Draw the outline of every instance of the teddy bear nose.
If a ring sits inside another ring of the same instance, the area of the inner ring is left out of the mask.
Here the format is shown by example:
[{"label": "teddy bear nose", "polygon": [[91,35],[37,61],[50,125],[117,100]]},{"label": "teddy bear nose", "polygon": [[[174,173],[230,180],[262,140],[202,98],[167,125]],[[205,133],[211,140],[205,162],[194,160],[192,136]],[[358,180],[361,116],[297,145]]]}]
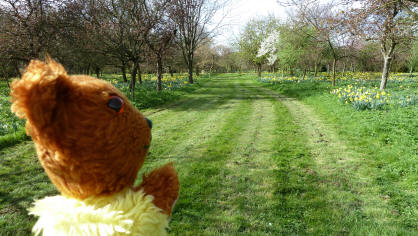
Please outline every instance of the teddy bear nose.
[{"label": "teddy bear nose", "polygon": [[150,129],[152,129],[152,121],[147,118],[145,118],[147,122]]}]

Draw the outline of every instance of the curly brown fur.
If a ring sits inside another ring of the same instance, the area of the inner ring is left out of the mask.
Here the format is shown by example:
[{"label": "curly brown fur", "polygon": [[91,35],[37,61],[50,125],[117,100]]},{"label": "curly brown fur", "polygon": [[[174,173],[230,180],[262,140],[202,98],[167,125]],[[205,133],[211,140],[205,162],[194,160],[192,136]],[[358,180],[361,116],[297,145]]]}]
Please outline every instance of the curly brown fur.
[{"label": "curly brown fur", "polygon": [[179,195],[179,182],[177,173],[174,168],[172,163],[169,163],[164,166],[157,169],[146,175],[143,175],[143,182],[135,190],[144,189],[144,193],[154,196],[153,203],[158,207],[164,210],[166,214],[170,215],[176,201]]},{"label": "curly brown fur", "polygon": [[[27,119],[26,127],[27,133],[31,135],[35,143],[39,159],[51,180],[64,195],[80,199],[95,195],[102,195],[114,193],[127,186],[132,186],[139,170],[145,159],[151,139],[151,132],[145,119],[140,112],[129,103],[127,98],[122,95],[117,89],[107,82],[90,77],[81,75],[69,76],[61,65],[51,60],[44,62],[32,60],[21,80],[17,80],[12,83],[12,109],[19,117]],[[107,106],[110,97],[114,95],[118,96],[124,100],[125,110],[119,114]]]}]

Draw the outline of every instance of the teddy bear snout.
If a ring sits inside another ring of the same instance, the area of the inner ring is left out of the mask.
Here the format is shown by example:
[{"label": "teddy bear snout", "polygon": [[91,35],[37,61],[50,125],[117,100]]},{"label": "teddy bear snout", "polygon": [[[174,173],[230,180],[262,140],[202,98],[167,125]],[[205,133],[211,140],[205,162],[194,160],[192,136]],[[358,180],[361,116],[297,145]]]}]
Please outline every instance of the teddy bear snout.
[{"label": "teddy bear snout", "polygon": [[152,121],[147,118],[145,118],[150,129],[152,129]]}]

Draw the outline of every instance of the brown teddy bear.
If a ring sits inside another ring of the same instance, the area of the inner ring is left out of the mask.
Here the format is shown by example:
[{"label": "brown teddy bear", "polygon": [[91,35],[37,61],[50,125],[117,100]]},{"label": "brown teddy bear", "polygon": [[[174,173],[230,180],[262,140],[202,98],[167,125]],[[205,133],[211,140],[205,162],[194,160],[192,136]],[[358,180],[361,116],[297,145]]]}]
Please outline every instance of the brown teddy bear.
[{"label": "brown teddy bear", "polygon": [[170,214],[179,194],[179,183],[177,174],[172,164],[168,164],[143,176],[143,182],[137,187],[133,186],[139,170],[143,164],[150,145],[152,123],[137,110],[120,91],[107,82],[84,75],[67,75],[63,66],[48,58],[45,63],[37,60],[31,61],[21,79],[12,82],[12,111],[21,118],[27,119],[26,131],[33,139],[40,162],[51,180],[61,193],[59,196],[49,197],[36,201],[29,213],[39,217],[33,229],[35,234],[52,235],[165,235]]}]

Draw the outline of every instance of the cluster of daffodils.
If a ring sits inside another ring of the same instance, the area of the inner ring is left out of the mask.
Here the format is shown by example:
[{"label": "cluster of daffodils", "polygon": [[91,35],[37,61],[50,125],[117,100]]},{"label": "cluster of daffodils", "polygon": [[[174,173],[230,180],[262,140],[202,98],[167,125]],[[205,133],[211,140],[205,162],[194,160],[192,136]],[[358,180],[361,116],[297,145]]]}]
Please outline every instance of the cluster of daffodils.
[{"label": "cluster of daffodils", "polygon": [[[165,90],[175,90],[183,87],[189,85],[188,78],[186,75],[175,75],[177,76],[164,75],[161,80],[162,82],[162,89]],[[149,76],[144,79],[145,84],[151,82],[151,86],[156,89],[158,80],[157,76]]]},{"label": "cluster of daffodils", "polygon": [[391,104],[391,94],[384,91],[381,91],[376,88],[354,87],[351,85],[346,86],[348,87],[335,89],[331,91],[331,94],[335,94],[343,103],[347,104],[351,104],[356,110],[375,109],[381,109],[383,106]]},{"label": "cluster of daffodils", "polygon": [[408,95],[406,96],[398,96],[397,99],[397,105],[404,107],[413,105],[418,104],[418,97],[415,95]]},{"label": "cluster of daffodils", "polygon": [[[381,73],[377,72],[347,72],[343,73],[336,73],[336,80],[339,81],[371,81],[375,80],[380,79],[381,75]],[[325,72],[320,72],[319,75],[318,79],[323,80],[332,80],[332,74],[329,74]]]},{"label": "cluster of daffodils", "polygon": [[260,82],[266,83],[270,83],[274,84],[279,83],[300,83],[301,80],[302,79],[294,76],[288,77],[283,77],[267,76],[269,77],[264,77],[259,79]]}]

